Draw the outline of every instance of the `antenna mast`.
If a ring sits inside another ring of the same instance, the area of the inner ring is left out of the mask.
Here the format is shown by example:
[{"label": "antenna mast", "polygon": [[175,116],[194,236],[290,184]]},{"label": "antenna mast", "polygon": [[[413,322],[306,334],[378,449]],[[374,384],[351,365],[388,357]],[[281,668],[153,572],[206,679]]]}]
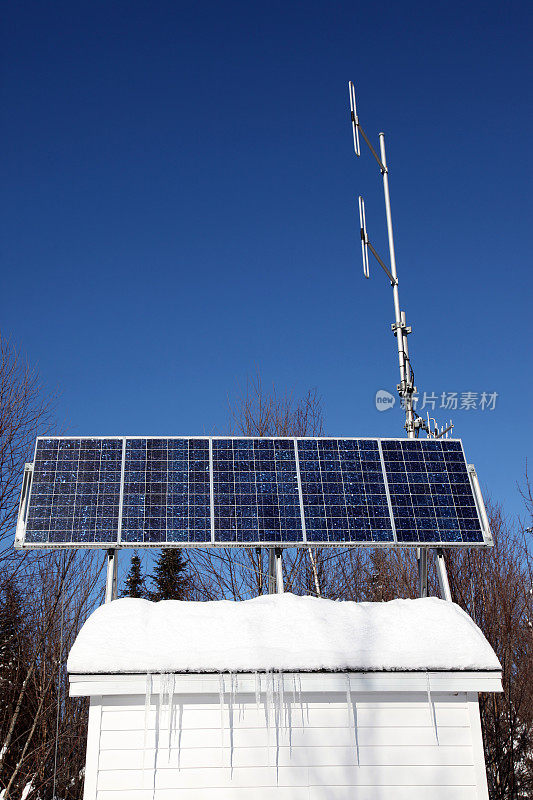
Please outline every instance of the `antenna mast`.
[{"label": "antenna mast", "polygon": [[[413,396],[416,392],[414,381],[414,375],[409,356],[407,337],[413,329],[406,324],[406,316],[400,305],[394,242],[384,133],[379,133],[379,144],[380,156],[376,152],[360,124],[357,112],[354,83],[349,81],[349,90],[354,150],[356,157],[360,156],[360,135],[364,140],[378,165],[382,176],[386,214],[390,264],[390,269],[380,256],[370,241],[367,232],[364,199],[359,195],[359,209],[363,270],[365,278],[369,279],[369,250],[390,280],[393,292],[395,320],[391,327],[397,341],[400,377],[400,382],[397,387],[405,412],[405,428],[408,438],[412,439],[417,437],[420,430],[424,430],[429,437],[438,438],[445,436],[453,428],[452,424],[439,430],[436,421],[434,430],[428,417],[427,424],[414,410]],[[435,562],[441,593],[444,598],[451,601],[451,595],[442,547],[434,550]],[[419,547],[417,551],[420,596],[424,597],[428,595],[427,547]]]},{"label": "antenna mast", "polygon": [[360,156],[360,134],[368,146],[378,165],[382,176],[386,213],[390,263],[390,270],[386,265],[370,242],[367,232],[364,199],[359,195],[359,207],[363,268],[364,276],[369,279],[369,270],[368,249],[370,251],[389,278],[393,292],[395,320],[391,327],[397,341],[400,377],[400,382],[397,387],[405,412],[405,427],[408,438],[416,438],[418,425],[413,406],[413,395],[416,391],[413,372],[409,359],[407,337],[412,329],[407,326],[405,313],[400,308],[398,281],[396,264],[387,166],[384,133],[379,134],[380,155],[377,154],[360,124],[358,119],[354,84],[350,80],[349,87],[354,149],[356,156]]}]

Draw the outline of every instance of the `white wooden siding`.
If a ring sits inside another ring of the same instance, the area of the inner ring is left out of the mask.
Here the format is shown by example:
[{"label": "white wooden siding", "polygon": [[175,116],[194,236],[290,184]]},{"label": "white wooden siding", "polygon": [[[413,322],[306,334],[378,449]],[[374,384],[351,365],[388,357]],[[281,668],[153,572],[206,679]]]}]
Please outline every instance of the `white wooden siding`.
[{"label": "white wooden siding", "polygon": [[259,710],[251,693],[236,694],[231,724],[226,695],[222,732],[219,697],[212,692],[178,693],[174,698],[170,740],[166,715],[161,713],[154,695],[145,730],[145,697],[141,695],[92,696],[84,800],[280,800],[437,800],[486,800],[487,795],[476,693],[432,693],[433,715],[426,692],[352,692],[352,720],[356,721],[355,734],[350,725],[345,692],[303,692],[301,699],[285,692],[285,723],[276,728],[272,717],[269,731],[265,723],[264,694]]}]

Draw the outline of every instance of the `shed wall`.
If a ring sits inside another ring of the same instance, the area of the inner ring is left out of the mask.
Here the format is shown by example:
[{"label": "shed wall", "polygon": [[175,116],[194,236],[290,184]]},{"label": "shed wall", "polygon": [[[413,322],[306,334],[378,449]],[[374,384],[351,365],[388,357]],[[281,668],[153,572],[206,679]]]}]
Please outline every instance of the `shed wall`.
[{"label": "shed wall", "polygon": [[180,800],[354,800],[445,800],[488,800],[476,693],[467,692],[431,692],[431,706],[426,692],[352,692],[350,707],[345,692],[323,691],[298,694],[286,693],[276,726],[273,705],[269,728],[266,724],[266,698],[263,694],[258,708],[254,694],[238,692],[230,712],[227,695],[222,716],[218,694],[202,692],[175,695],[169,734],[168,715],[159,706],[159,698],[155,696],[146,716],[144,695],[91,696],[85,791],[84,800]]}]

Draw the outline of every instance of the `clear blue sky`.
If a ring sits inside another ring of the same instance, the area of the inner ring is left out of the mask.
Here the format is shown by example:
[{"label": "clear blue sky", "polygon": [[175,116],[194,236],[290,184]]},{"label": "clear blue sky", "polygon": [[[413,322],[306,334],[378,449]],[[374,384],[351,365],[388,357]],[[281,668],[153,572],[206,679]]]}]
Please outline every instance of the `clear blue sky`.
[{"label": "clear blue sky", "polygon": [[[206,2],[21,2],[3,6],[2,35],[3,80],[2,329],[21,345],[49,385],[62,390],[61,409],[71,434],[198,434],[227,431],[227,398],[258,367],[266,381],[299,393],[316,386],[323,398],[327,432],[333,435],[403,435],[400,409],[379,413],[373,404],[376,389],[394,390],[398,379],[390,286],[374,264],[370,282],[361,277],[356,196],[365,195],[369,233],[384,256],[387,251],[380,175],[367,151],[357,162],[352,150],[346,81],[356,81],[361,122],[376,141],[379,129],[386,133],[402,305],[414,330],[410,344],[419,392],[498,392],[495,410],[455,411],[452,418],[486,490],[518,512],[517,488],[531,444],[531,78],[532,7],[529,2],[294,3]],[[451,414],[436,408],[442,422]]]}]

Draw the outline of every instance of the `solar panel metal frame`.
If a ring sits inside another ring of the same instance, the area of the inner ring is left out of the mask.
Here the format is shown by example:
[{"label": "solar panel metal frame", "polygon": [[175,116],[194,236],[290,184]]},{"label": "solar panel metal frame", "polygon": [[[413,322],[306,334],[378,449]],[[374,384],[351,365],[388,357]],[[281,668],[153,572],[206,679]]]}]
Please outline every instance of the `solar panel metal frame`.
[{"label": "solar panel metal frame", "polygon": [[[375,547],[379,548],[398,547],[469,547],[492,546],[493,542],[485,507],[475,469],[467,463],[461,439],[447,439],[442,442],[458,442],[461,446],[461,451],[467,470],[470,489],[474,500],[477,518],[482,535],[482,541],[471,542],[467,541],[398,541],[388,486],[388,477],[383,459],[382,442],[426,442],[432,440],[410,440],[403,437],[265,437],[243,436],[43,436],[37,438],[34,454],[34,463],[39,441],[101,441],[110,440],[122,442],[122,454],[119,513],[116,539],[108,541],[86,542],[81,541],[51,542],[26,542],[26,521],[32,497],[33,482],[32,478],[33,464],[26,464],[21,492],[15,544],[16,549],[53,549],[76,548],[82,549],[196,547],[274,547],[278,548],[299,547]],[[130,440],[203,440],[209,442],[210,521],[211,535],[209,540],[200,542],[158,541],[150,542],[122,540],[122,522],[125,456],[126,444]],[[297,540],[269,541],[220,541],[215,538],[214,507],[213,444],[214,440],[290,441],[294,443],[300,511],[301,535]],[[378,444],[392,530],[393,538],[387,541],[358,541],[350,539],[339,541],[307,541],[300,468],[296,441],[374,441]]]}]

